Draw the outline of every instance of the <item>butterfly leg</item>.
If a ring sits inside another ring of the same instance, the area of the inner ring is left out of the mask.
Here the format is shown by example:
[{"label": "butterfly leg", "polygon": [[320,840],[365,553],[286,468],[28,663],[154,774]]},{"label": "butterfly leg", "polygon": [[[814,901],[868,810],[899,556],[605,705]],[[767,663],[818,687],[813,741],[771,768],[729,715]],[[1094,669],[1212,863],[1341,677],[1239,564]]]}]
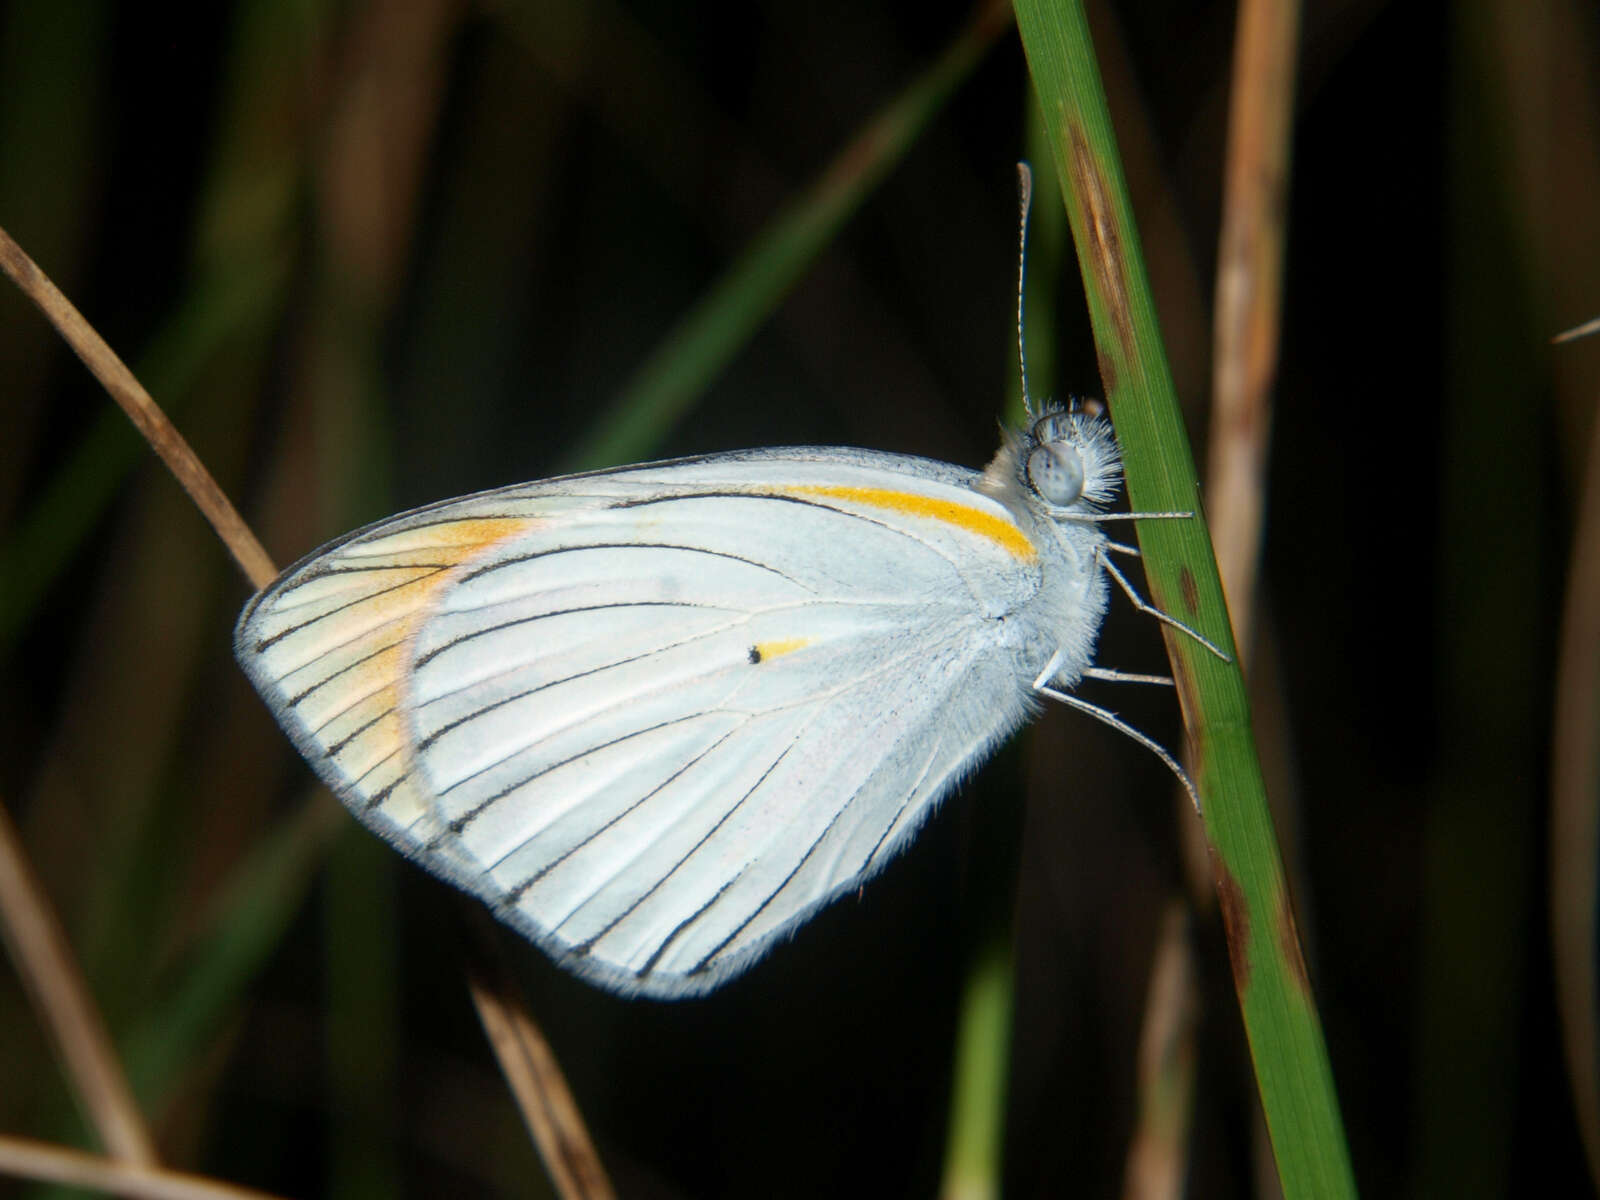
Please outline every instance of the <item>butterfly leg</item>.
[{"label": "butterfly leg", "polygon": [[1153,753],[1172,771],[1189,796],[1197,815],[1202,815],[1200,798],[1191,780],[1176,759],[1155,741],[1124,721],[1108,710],[1068,693],[1049,687],[1037,686],[1036,690],[1042,695],[1084,712],[1135,741]]},{"label": "butterfly leg", "polygon": [[1108,682],[1152,684],[1172,687],[1173,681],[1171,676],[1134,673],[1108,668],[1090,667],[1083,669],[1082,676]]},{"label": "butterfly leg", "polygon": [[1136,609],[1189,636],[1226,664],[1233,661],[1230,656],[1194,629],[1145,601],[1105,553],[1096,551],[1102,566],[1121,587]]},{"label": "butterfly leg", "polygon": [[1032,689],[1037,692],[1043,692],[1047,690],[1047,684],[1053,680],[1065,657],[1064,649],[1058,648],[1054,653],[1041,672],[1037,675],[1032,684]]},{"label": "butterfly leg", "polygon": [[[1081,677],[1111,682],[1153,684],[1171,686],[1174,680],[1167,676],[1131,673],[1114,669],[1089,666],[1082,670]],[[1053,680],[1064,659],[1064,650],[1058,648],[1044,668],[1036,677],[1032,684],[1033,690],[1042,691]]]},{"label": "butterfly leg", "polygon": [[1194,511],[1178,511],[1152,512],[1139,511],[1135,512],[1095,512],[1058,514],[1058,519],[1065,521],[1076,521],[1094,524],[1100,524],[1116,521],[1135,521],[1165,519],[1189,519],[1195,516]]}]

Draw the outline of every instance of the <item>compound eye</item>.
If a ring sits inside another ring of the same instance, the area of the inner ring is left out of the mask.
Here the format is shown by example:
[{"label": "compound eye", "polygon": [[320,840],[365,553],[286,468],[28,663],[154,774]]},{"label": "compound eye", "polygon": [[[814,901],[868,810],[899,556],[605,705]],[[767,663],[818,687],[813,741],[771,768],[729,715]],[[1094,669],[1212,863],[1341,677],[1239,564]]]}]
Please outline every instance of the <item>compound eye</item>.
[{"label": "compound eye", "polygon": [[1031,437],[1036,444],[1041,445],[1069,440],[1070,435],[1075,423],[1073,415],[1065,411],[1053,411],[1041,415],[1032,428]]},{"label": "compound eye", "polygon": [[1082,495],[1085,480],[1083,464],[1078,451],[1070,444],[1054,442],[1035,447],[1029,454],[1027,462],[1028,480],[1035,492],[1051,507],[1066,507],[1077,501]]}]

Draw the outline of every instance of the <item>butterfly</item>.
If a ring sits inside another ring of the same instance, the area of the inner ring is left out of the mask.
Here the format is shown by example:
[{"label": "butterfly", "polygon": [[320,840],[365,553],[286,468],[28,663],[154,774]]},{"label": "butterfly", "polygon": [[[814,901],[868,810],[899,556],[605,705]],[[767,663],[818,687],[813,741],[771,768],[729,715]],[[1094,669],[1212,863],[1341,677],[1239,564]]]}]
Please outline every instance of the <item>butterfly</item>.
[{"label": "butterfly", "polygon": [[1084,678],[1155,681],[1091,665],[1113,579],[1148,613],[1221,650],[1141,600],[1109,556],[1137,551],[1108,539],[1108,520],[1191,515],[1107,513],[1122,481],[1118,448],[1108,420],[1075,407],[1047,409],[1006,439],[983,472],[916,457],[846,448],[803,447],[716,454],[568,476],[446,501],[372,524],[305,557],[249,602],[236,626],[236,656],[290,739],[355,816],[411,860],[480,900],[567,970],[615,992],[669,998],[701,994],[738,975],[836,897],[859,888],[907,845],[943,797],[1051,698],[1084,710],[1148,746],[1188,784],[1175,760],[1143,734],[1070,692]]}]

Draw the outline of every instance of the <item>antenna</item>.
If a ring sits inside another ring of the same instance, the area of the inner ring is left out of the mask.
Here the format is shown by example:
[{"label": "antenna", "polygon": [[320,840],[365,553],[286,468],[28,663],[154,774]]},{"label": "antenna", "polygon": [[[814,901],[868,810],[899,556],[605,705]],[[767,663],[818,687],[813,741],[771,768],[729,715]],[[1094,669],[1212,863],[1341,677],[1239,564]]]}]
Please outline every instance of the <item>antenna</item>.
[{"label": "antenna", "polygon": [[1031,169],[1026,162],[1018,162],[1017,167],[1019,195],[1019,243],[1017,301],[1017,333],[1020,383],[1025,414],[1030,426],[1034,418],[1027,378],[1024,332],[1024,300],[1027,233],[1033,186]]}]

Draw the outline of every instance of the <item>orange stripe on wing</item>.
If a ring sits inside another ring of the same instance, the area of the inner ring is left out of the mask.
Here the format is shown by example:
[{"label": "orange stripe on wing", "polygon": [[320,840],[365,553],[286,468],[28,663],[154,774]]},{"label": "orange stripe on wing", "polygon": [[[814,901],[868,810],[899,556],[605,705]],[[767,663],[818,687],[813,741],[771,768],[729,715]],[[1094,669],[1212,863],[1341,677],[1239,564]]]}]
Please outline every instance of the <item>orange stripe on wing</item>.
[{"label": "orange stripe on wing", "polygon": [[412,642],[444,589],[500,545],[541,523],[535,518],[472,518],[425,525],[340,548],[310,567],[330,569],[328,576],[310,575],[302,587],[302,594],[335,587],[326,598],[337,603],[321,616],[309,616],[287,633],[275,653],[281,679],[292,673],[302,696],[294,707],[311,734],[353,784],[379,764],[398,757],[409,771],[411,748],[407,705]]},{"label": "orange stripe on wing", "polygon": [[830,485],[803,485],[782,489],[783,494],[832,499],[911,516],[932,519],[992,541],[1014,557],[1024,561],[1032,561],[1038,556],[1035,546],[1014,524],[979,507],[911,492],[869,487]]},{"label": "orange stripe on wing", "polygon": [[350,559],[373,557],[399,557],[411,554],[426,553],[430,562],[443,561],[452,565],[458,565],[506,539],[520,534],[541,523],[538,517],[477,517],[423,524],[391,534],[375,537],[340,549],[339,556]]}]

